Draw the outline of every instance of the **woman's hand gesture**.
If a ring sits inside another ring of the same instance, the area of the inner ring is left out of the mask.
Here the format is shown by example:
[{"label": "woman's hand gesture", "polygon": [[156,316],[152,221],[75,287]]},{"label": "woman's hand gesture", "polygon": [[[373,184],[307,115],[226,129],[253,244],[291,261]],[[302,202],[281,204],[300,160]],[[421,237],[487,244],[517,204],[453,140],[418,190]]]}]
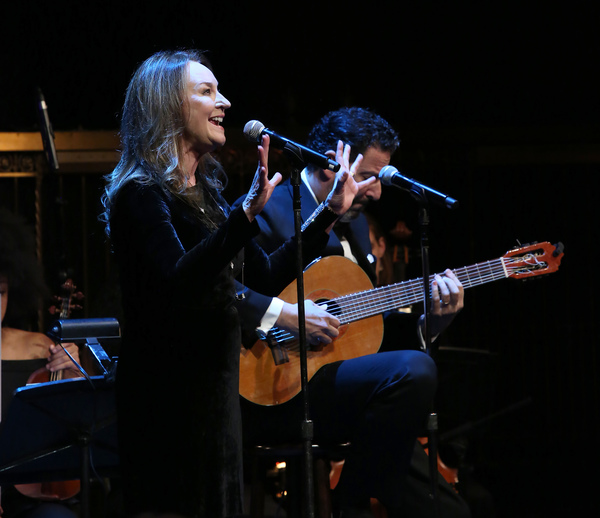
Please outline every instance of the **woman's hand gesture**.
[{"label": "woman's hand gesture", "polygon": [[253,221],[256,216],[261,212],[271,195],[275,187],[282,180],[282,176],[278,171],[269,181],[268,172],[268,158],[270,139],[268,135],[263,135],[261,145],[258,146],[258,153],[259,163],[250,189],[243,203],[243,209],[247,216],[249,221]]}]

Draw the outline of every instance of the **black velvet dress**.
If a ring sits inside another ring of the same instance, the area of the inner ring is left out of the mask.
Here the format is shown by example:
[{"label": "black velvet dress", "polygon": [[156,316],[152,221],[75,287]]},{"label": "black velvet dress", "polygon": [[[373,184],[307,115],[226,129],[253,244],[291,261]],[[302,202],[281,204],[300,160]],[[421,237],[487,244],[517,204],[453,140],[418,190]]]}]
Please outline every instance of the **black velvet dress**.
[{"label": "black velvet dress", "polygon": [[[206,212],[193,210],[189,204],[155,186],[142,186],[131,180],[120,192],[111,215],[111,238],[119,269],[123,305],[122,342],[117,374],[117,399],[121,463],[126,511],[131,515],[142,512],[168,512],[190,517],[225,517],[242,515],[242,453],[238,391],[240,336],[240,322],[234,303],[236,294],[234,279],[243,266],[245,284],[266,294],[277,294],[293,279],[296,247],[292,239],[268,257],[251,239],[260,230],[256,222],[249,223],[241,207],[230,212],[224,200],[215,192],[206,193]],[[316,248],[304,250],[308,258],[325,243],[327,235],[323,232],[323,238],[312,240]]]}]

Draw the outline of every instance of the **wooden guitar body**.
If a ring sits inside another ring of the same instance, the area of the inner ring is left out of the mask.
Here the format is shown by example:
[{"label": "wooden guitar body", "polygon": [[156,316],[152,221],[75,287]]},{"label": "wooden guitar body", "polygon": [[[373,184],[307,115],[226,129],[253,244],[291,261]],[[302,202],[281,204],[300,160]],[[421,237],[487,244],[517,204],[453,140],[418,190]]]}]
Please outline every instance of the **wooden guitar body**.
[{"label": "wooden guitar body", "polygon": [[[240,394],[247,399],[262,405],[276,405],[287,401],[300,392],[301,388],[299,347],[298,340],[286,340],[286,348],[289,361],[276,366],[271,349],[266,341],[259,340],[249,350],[242,347],[240,358]],[[340,296],[372,289],[373,287],[366,273],[356,264],[341,256],[329,256],[319,260],[309,266],[304,275],[304,284],[305,298],[317,303],[334,299]],[[379,349],[383,336],[383,317],[379,314],[339,327],[340,334],[331,344],[325,345],[319,350],[309,350],[307,354],[307,372],[309,379],[325,364],[374,353]],[[289,303],[297,303],[297,285],[294,281],[278,297]]]}]

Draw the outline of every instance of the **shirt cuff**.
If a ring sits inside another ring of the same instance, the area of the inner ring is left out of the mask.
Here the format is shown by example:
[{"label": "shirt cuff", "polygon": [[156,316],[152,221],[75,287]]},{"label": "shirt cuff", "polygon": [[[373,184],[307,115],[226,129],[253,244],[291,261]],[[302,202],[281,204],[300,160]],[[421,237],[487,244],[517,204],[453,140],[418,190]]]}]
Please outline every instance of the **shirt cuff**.
[{"label": "shirt cuff", "polygon": [[260,325],[256,330],[261,334],[266,335],[275,324],[280,315],[283,308],[284,301],[278,298],[274,297],[271,302],[261,320]]}]

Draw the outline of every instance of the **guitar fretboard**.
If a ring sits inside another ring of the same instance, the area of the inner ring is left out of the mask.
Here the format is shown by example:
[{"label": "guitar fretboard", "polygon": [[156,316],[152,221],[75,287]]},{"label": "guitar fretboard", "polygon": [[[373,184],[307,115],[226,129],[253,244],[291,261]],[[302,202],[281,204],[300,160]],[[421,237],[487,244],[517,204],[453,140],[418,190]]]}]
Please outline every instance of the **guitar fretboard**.
[{"label": "guitar fretboard", "polygon": [[[410,306],[423,300],[423,277],[410,280],[365,291],[342,296],[319,303],[322,307],[326,306],[328,312],[338,318],[342,324],[346,324],[391,310]],[[511,259],[500,258],[452,270],[466,289],[509,277],[507,266]],[[275,327],[270,331],[270,336],[278,342],[284,342],[294,338],[291,334]],[[431,282],[436,275],[432,275],[429,284],[431,290]]]},{"label": "guitar fretboard", "polygon": [[[389,310],[407,307],[423,300],[423,277],[336,298],[326,302],[328,311],[337,317],[344,324],[379,314]],[[452,270],[465,289],[506,278],[508,275],[502,258],[500,258]],[[435,276],[431,276],[429,285],[431,290],[431,282]]]}]

